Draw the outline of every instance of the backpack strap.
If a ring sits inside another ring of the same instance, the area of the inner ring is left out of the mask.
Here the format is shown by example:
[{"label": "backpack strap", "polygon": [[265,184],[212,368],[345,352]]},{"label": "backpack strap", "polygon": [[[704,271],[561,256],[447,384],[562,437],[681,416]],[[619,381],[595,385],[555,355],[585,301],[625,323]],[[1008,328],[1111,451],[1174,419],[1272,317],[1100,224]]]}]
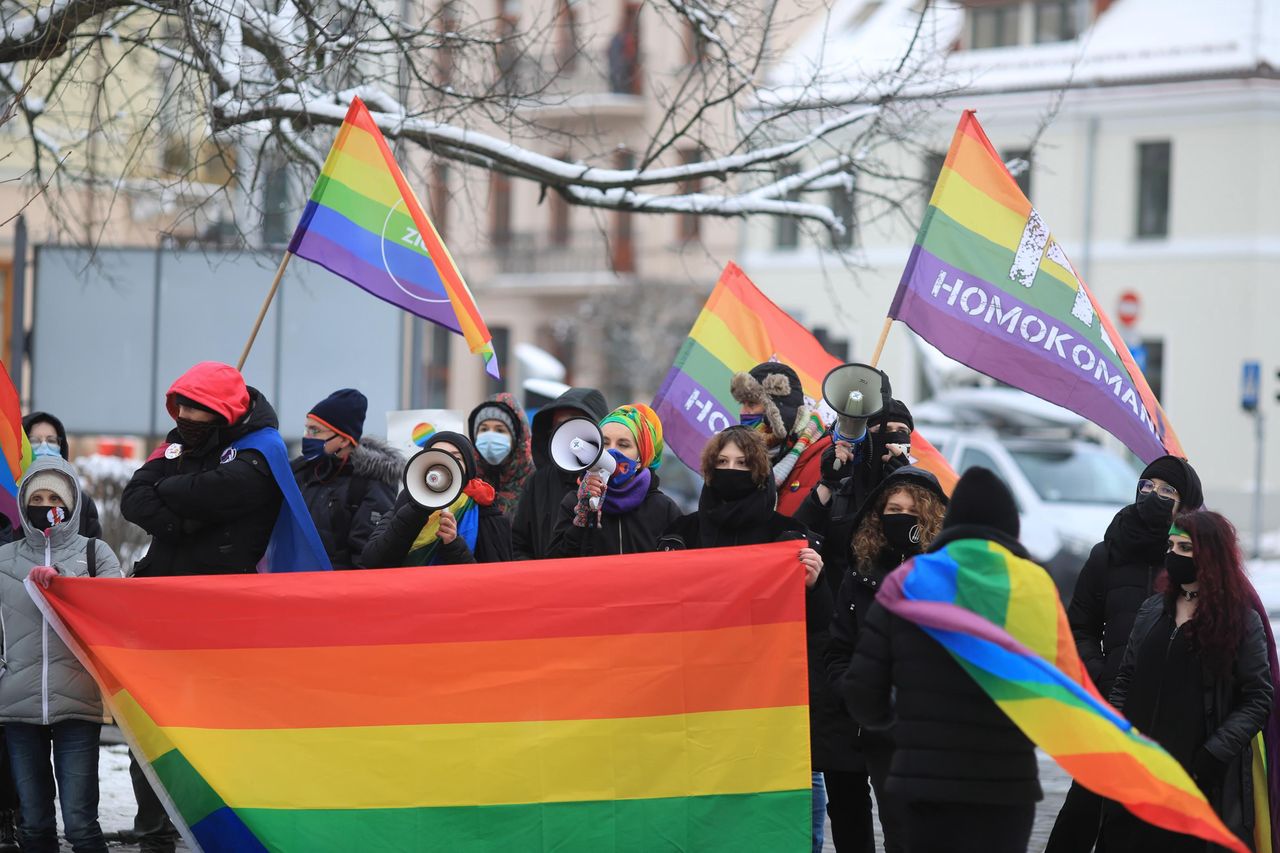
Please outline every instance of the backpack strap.
[{"label": "backpack strap", "polygon": [[89,577],[96,577],[97,570],[96,563],[96,538],[89,538],[86,551],[86,556],[87,572]]}]

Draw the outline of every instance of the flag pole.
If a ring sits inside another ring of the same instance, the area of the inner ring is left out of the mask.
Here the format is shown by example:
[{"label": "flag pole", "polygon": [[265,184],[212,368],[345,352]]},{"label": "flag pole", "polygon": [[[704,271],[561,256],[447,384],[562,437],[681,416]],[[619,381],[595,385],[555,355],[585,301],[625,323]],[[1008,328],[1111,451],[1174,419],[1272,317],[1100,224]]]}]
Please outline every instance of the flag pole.
[{"label": "flag pole", "polygon": [[876,367],[879,361],[893,322],[893,317],[886,317],[880,336],[870,361],[870,366]]},{"label": "flag pole", "polygon": [[261,308],[249,337],[245,345],[237,365],[237,370],[242,371],[244,366],[264,319],[275,296],[292,254],[287,249]]}]

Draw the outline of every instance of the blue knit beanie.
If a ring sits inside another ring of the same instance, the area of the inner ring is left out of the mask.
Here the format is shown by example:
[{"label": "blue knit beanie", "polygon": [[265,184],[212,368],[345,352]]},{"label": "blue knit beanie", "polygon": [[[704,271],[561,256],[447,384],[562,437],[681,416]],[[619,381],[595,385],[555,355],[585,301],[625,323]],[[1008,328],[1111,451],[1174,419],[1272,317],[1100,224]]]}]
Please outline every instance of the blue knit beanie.
[{"label": "blue knit beanie", "polygon": [[367,409],[367,397],[357,390],[348,388],[334,392],[311,409],[310,416],[356,444],[361,440]]}]

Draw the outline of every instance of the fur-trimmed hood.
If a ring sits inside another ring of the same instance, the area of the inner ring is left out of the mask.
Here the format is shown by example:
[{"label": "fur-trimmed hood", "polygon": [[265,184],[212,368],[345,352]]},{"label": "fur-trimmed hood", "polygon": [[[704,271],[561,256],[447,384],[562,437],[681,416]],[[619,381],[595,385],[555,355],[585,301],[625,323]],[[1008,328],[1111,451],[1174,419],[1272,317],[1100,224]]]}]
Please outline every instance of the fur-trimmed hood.
[{"label": "fur-trimmed hood", "polygon": [[[797,377],[794,383],[788,374],[791,369],[779,363],[777,372],[768,373],[761,382],[749,372],[741,372],[734,375],[731,381],[730,390],[733,397],[740,405],[763,405],[765,420],[774,436],[785,443],[797,434],[799,428],[808,422],[810,410],[803,402],[803,393],[799,386]],[[776,400],[791,397],[798,394],[802,402],[794,409],[795,413],[789,424]]]},{"label": "fur-trimmed hood", "polygon": [[401,452],[382,439],[365,435],[352,452],[350,458],[353,475],[376,480],[381,482],[398,491],[407,461]]}]

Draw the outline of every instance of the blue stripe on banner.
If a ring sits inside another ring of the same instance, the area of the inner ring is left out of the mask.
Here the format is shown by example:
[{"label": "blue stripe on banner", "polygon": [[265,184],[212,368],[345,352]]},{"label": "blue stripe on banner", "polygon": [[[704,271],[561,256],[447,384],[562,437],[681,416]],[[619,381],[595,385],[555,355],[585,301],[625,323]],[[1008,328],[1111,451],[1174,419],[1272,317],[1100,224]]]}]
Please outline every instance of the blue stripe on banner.
[{"label": "blue stripe on banner", "polygon": [[[434,262],[428,257],[401,246],[392,234],[385,240],[382,235],[370,232],[335,210],[309,200],[307,210],[311,215],[306,232],[320,236],[343,249],[384,276],[390,273],[403,285],[418,291],[425,297],[448,300],[447,294]],[[295,240],[300,249],[306,237]],[[306,256],[305,249],[297,253]]]},{"label": "blue stripe on banner", "polygon": [[267,849],[230,807],[223,806],[191,826],[191,831],[205,853],[267,853]]}]

